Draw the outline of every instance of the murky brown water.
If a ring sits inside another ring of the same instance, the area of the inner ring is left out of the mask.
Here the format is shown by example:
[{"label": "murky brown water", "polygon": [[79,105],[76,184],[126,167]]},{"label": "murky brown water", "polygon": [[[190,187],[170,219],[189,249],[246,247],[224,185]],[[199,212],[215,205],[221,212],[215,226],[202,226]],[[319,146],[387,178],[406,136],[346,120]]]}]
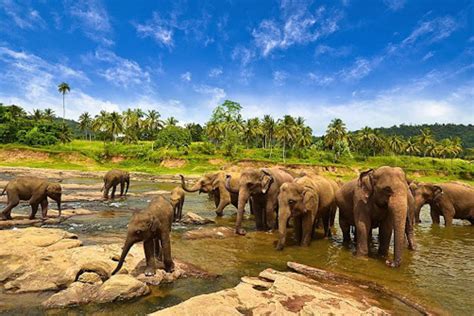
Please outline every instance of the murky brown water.
[{"label": "murky brown water", "polygon": [[[358,259],[352,255],[353,249],[343,247],[340,231],[336,222],[335,235],[330,240],[314,240],[308,249],[294,246],[286,247],[283,252],[278,252],[273,249],[273,242],[277,238],[276,234],[260,232],[252,232],[244,237],[238,236],[221,240],[184,240],[180,237],[184,231],[195,227],[174,226],[172,249],[174,256],[199,266],[208,271],[222,276],[215,280],[187,279],[179,280],[173,284],[154,288],[152,294],[146,297],[130,302],[88,306],[47,312],[49,314],[86,314],[91,313],[105,315],[119,313],[130,315],[141,315],[174,305],[193,296],[235,286],[241,277],[247,275],[256,275],[267,267],[285,270],[287,261],[294,261],[329,270],[349,274],[358,278],[375,281],[437,310],[443,311],[447,314],[464,315],[471,315],[474,309],[474,228],[461,221],[455,221],[455,225],[450,228],[432,226],[428,208],[422,211],[422,223],[416,227],[416,239],[419,249],[414,252],[405,251],[401,269],[390,269],[385,266],[384,260],[375,256],[368,259]],[[140,209],[146,205],[149,198],[130,197],[112,202],[97,202],[81,203],[83,207],[98,211],[95,215],[72,218],[58,226],[78,234],[86,244],[120,242],[124,236],[131,209]],[[5,314],[45,314],[38,304],[45,299],[45,295],[1,295],[0,298],[11,299]],[[187,194],[184,211],[191,211],[207,217],[214,217],[213,204],[205,195]],[[129,190],[136,193],[160,189],[169,190],[175,185],[144,182],[134,182]],[[235,209],[229,205],[223,218],[217,218],[217,225],[233,226],[235,219]],[[80,183],[87,184],[98,183],[97,179],[70,179],[67,183]],[[392,309],[401,308],[398,303],[390,300],[382,304]],[[249,232],[254,228],[252,220],[247,220],[244,224]],[[399,309],[399,314],[405,314],[407,310]],[[27,212],[27,205],[19,208]],[[377,236],[374,232],[374,245]],[[67,203],[74,206],[79,203]]]}]

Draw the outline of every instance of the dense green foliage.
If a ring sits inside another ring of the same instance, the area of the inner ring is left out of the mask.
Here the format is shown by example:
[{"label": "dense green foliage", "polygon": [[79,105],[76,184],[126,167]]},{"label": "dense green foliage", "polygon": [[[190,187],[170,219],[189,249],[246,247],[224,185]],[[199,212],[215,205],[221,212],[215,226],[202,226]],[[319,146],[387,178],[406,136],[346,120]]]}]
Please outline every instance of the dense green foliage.
[{"label": "dense green foliage", "polygon": [[15,105],[5,106],[0,103],[0,143],[20,143],[32,146],[51,145],[60,142],[68,142],[72,139],[71,132],[68,126],[62,123],[58,122],[54,116],[54,112],[50,109],[42,110],[34,110],[32,114],[28,114],[20,107]]},{"label": "dense green foliage", "polygon": [[182,147],[189,147],[192,140],[191,134],[189,130],[178,126],[169,125],[162,129],[158,134],[155,144],[155,146],[159,148],[162,147],[170,148],[173,147],[179,149]]}]

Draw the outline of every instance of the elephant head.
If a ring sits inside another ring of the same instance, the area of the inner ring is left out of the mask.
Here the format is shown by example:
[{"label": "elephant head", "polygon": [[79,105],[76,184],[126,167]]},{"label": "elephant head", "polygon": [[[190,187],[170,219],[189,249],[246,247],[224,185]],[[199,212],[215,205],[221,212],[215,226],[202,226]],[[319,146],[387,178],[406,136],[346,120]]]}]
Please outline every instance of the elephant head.
[{"label": "elephant head", "polygon": [[358,180],[358,187],[361,191],[361,199],[363,203],[368,204],[368,210],[373,212],[375,208],[388,210],[394,234],[394,261],[386,261],[390,266],[395,267],[399,266],[401,262],[402,251],[405,239],[405,230],[408,208],[408,190],[409,190],[404,171],[400,168],[385,167],[381,167],[375,170],[372,169],[361,173]]},{"label": "elephant head", "polygon": [[61,204],[62,188],[60,184],[58,183],[48,183],[46,188],[46,192],[47,196],[55,201],[56,201],[58,209],[59,215],[60,217],[61,215]]},{"label": "elephant head", "polygon": [[170,200],[171,204],[173,207],[174,208],[178,205],[181,200],[181,196],[178,191],[174,190],[171,191]]},{"label": "elephant head", "polygon": [[122,253],[117,266],[112,273],[112,275],[118,272],[121,268],[129,251],[134,244],[141,241],[147,240],[153,237],[158,229],[159,225],[159,221],[156,217],[149,213],[145,212],[138,212],[133,214],[131,219],[128,225],[127,231],[127,235],[125,243],[122,249]]},{"label": "elephant head", "polygon": [[239,180],[238,191],[231,187],[230,183],[232,179],[231,175],[226,175],[226,183],[225,185],[227,190],[232,193],[238,193],[238,213],[236,225],[236,234],[245,235],[245,230],[241,229],[241,225],[245,206],[251,196],[257,195],[266,194],[274,181],[274,179],[268,169],[263,168],[261,169],[247,169],[242,172]]},{"label": "elephant head", "polygon": [[275,249],[281,250],[285,247],[287,228],[287,223],[290,217],[298,216],[313,212],[314,217],[316,215],[318,198],[314,190],[299,183],[294,182],[290,183],[285,183],[281,185],[278,198],[279,212],[279,239]]},{"label": "elephant head", "polygon": [[208,193],[212,191],[214,189],[213,186],[214,181],[218,178],[218,173],[210,173],[212,174],[207,174],[199,178],[191,188],[186,187],[185,179],[183,175],[179,175],[181,179],[182,188],[187,192],[195,192],[199,191],[199,193]]},{"label": "elephant head", "polygon": [[415,201],[415,212],[418,213],[423,205],[427,203],[432,203],[439,199],[442,196],[443,192],[442,188],[440,186],[429,183],[413,183],[409,185]]}]

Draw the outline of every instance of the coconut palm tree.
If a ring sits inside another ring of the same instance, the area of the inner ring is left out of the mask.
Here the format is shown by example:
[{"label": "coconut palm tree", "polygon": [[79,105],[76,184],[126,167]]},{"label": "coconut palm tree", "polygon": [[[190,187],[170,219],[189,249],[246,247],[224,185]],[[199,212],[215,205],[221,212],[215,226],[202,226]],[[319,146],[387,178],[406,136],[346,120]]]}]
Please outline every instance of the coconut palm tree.
[{"label": "coconut palm tree", "polygon": [[43,116],[45,120],[51,121],[53,120],[55,115],[54,116],[54,111],[50,108],[46,108],[43,112]]},{"label": "coconut palm tree", "polygon": [[[92,123],[92,129],[97,132],[106,133],[106,125],[110,115],[109,113],[103,110],[97,115],[96,115]],[[103,139],[105,145],[106,139],[105,134]]]},{"label": "coconut palm tree", "polygon": [[416,139],[419,145],[418,145],[421,150],[423,150],[423,156],[427,156],[425,154],[427,148],[435,143],[435,140],[431,131],[429,128],[424,128],[420,130],[420,134]]},{"label": "coconut palm tree", "polygon": [[299,130],[296,141],[296,145],[300,148],[305,148],[310,147],[313,141],[312,129],[308,126],[304,126]]},{"label": "coconut palm tree", "polygon": [[293,117],[289,115],[285,115],[283,118],[278,121],[275,135],[277,139],[281,142],[283,146],[283,150],[282,155],[284,161],[286,161],[286,149],[287,145],[295,139],[297,132],[295,121]]},{"label": "coconut palm tree", "polygon": [[81,114],[79,118],[79,129],[83,132],[85,133],[86,140],[89,135],[89,140],[91,140],[91,133],[90,133],[92,126],[92,119],[91,115],[87,112],[85,112]]},{"label": "coconut palm tree", "polygon": [[268,148],[270,145],[270,149],[271,148],[275,131],[276,127],[276,124],[274,119],[269,115],[265,115],[262,122],[262,127],[264,135],[264,148]]},{"label": "coconut palm tree", "polygon": [[123,124],[122,118],[120,114],[118,112],[114,111],[108,115],[107,121],[105,123],[105,128],[108,133],[113,136],[114,140],[114,145],[116,142],[116,138],[118,134],[122,133],[124,129]]},{"label": "coconut palm tree", "polygon": [[144,127],[147,131],[148,138],[151,139],[156,135],[159,130],[163,128],[164,124],[164,122],[160,119],[161,117],[160,113],[158,111],[154,110],[149,110],[145,115],[146,117],[144,121]]},{"label": "coconut palm tree", "polygon": [[336,142],[341,141],[347,141],[347,130],[345,125],[341,119],[336,118],[332,120],[327,129],[326,134],[324,138],[325,144],[328,149],[334,149]]},{"label": "coconut palm tree", "polygon": [[33,120],[38,121],[42,120],[44,118],[43,111],[42,111],[39,109],[34,109],[32,113],[31,114]]},{"label": "coconut palm tree", "polygon": [[393,154],[398,154],[402,152],[404,148],[404,142],[402,137],[396,135],[388,138],[388,140],[387,140],[389,148]]},{"label": "coconut palm tree", "polygon": [[65,94],[70,92],[70,87],[67,82],[63,82],[58,85],[58,92],[62,94],[63,96],[63,123],[65,119]]},{"label": "coconut palm tree", "polygon": [[255,141],[255,139],[261,135],[262,133],[262,129],[260,125],[260,120],[257,118],[253,118],[245,121],[243,125],[243,139],[246,144],[246,147],[249,148],[249,144]]},{"label": "coconut palm tree", "polygon": [[168,126],[175,126],[177,125],[179,121],[175,118],[172,116],[168,118],[165,121],[165,125]]},{"label": "coconut palm tree", "polygon": [[417,142],[413,137],[410,137],[407,141],[405,148],[405,152],[409,155],[413,155],[412,156],[419,154],[420,152],[421,151]]}]

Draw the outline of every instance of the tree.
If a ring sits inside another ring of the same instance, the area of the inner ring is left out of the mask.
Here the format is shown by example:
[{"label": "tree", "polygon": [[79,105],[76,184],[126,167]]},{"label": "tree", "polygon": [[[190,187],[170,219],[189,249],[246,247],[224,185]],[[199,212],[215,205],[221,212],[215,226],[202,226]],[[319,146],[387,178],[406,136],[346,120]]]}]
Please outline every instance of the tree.
[{"label": "tree", "polygon": [[278,140],[282,143],[283,147],[282,157],[285,162],[286,160],[286,148],[289,143],[294,140],[296,136],[297,130],[294,118],[289,115],[285,115],[282,119],[278,121],[275,135]]},{"label": "tree", "polygon": [[312,130],[309,126],[303,126],[300,130],[297,136],[296,145],[300,148],[305,148],[309,147],[313,143],[313,139]]},{"label": "tree", "polygon": [[420,149],[416,140],[412,137],[410,137],[407,141],[405,148],[405,152],[409,155],[415,155],[419,154],[421,150]]},{"label": "tree", "polygon": [[90,132],[92,128],[92,118],[88,112],[85,112],[81,114],[79,118],[79,128],[83,133],[84,131],[85,134],[86,140],[89,135],[89,140],[91,140],[91,136]]},{"label": "tree", "polygon": [[276,124],[274,119],[269,115],[265,115],[262,122],[262,128],[264,136],[264,148],[268,148],[270,145],[270,149],[271,148],[275,131],[276,127]]},{"label": "tree", "polygon": [[177,125],[179,121],[175,118],[172,116],[168,118],[167,118],[165,122],[165,125],[168,126],[175,126]]},{"label": "tree", "polygon": [[108,115],[108,118],[105,124],[106,131],[113,137],[114,141],[115,144],[116,142],[116,138],[118,134],[123,132],[124,128],[123,127],[122,119],[121,115],[117,112],[114,111]]},{"label": "tree", "polygon": [[154,139],[159,131],[163,128],[164,124],[165,123],[161,120],[161,116],[159,112],[155,110],[150,110],[145,114],[144,127],[146,131],[146,139]]},{"label": "tree", "polygon": [[50,108],[46,108],[43,112],[43,117],[45,120],[52,121],[54,118],[54,111]]},{"label": "tree", "polygon": [[348,139],[349,139],[347,132],[346,126],[341,119],[336,118],[332,120],[327,129],[326,134],[324,137],[324,143],[326,148],[332,150],[334,153],[334,158],[336,162],[342,155],[346,153],[350,155],[349,143]]},{"label": "tree", "polygon": [[420,151],[423,151],[423,156],[427,156],[426,155],[427,148],[432,146],[435,142],[435,140],[431,131],[429,128],[424,128],[420,130],[420,135],[414,139],[418,142],[418,146],[420,149]]},{"label": "tree", "polygon": [[63,96],[63,122],[64,124],[65,116],[65,94],[70,92],[70,86],[65,82],[63,82],[58,85],[58,92],[62,94]]},{"label": "tree", "polygon": [[160,132],[157,137],[155,144],[158,147],[167,147],[165,148],[174,147],[178,149],[181,147],[188,147],[191,142],[191,135],[187,129],[177,126],[169,125],[164,128]]},{"label": "tree", "polygon": [[260,120],[257,118],[253,118],[245,121],[243,125],[243,137],[247,148],[249,148],[249,144],[253,143],[256,139],[258,137],[262,134],[262,129],[260,125]]},{"label": "tree", "polygon": [[185,128],[190,132],[192,139],[192,141],[197,142],[202,141],[203,128],[202,127],[200,124],[193,123],[189,123],[185,125]]},{"label": "tree", "polygon": [[399,154],[403,151],[404,147],[404,141],[402,137],[398,136],[390,136],[387,141],[390,151],[394,154]]}]

